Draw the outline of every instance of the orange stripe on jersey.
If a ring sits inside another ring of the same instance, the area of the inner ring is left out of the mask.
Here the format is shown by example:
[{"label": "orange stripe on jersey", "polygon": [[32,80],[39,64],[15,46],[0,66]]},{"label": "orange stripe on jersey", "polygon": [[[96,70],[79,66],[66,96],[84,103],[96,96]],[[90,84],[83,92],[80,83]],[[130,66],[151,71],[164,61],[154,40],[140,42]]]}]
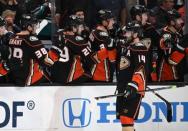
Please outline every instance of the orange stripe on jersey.
[{"label": "orange stripe on jersey", "polygon": [[58,61],[58,56],[55,52],[50,50],[48,53],[50,59],[51,58],[54,62]]},{"label": "orange stripe on jersey", "polygon": [[169,59],[171,61],[176,65],[176,64],[180,63],[180,61],[184,58],[185,54],[177,51],[174,51],[171,55]]},{"label": "orange stripe on jersey", "polygon": [[108,52],[106,48],[104,48],[102,49],[97,52],[98,58],[100,61],[104,61],[104,58],[105,60],[108,56]]},{"label": "orange stripe on jersey", "polygon": [[6,69],[5,70],[2,63],[0,63],[0,76],[3,76],[7,74],[8,72]]},{"label": "orange stripe on jersey", "polygon": [[78,57],[76,64],[75,72],[74,73],[73,80],[77,79],[78,78],[84,74],[84,71],[82,66],[81,63],[80,59]]},{"label": "orange stripe on jersey", "polygon": [[161,39],[160,42],[160,48],[164,50],[170,49],[169,48],[168,46],[167,48],[164,42],[164,39]]},{"label": "orange stripe on jersey", "polygon": [[[146,78],[144,68],[145,67],[141,66],[138,71],[137,71],[133,74],[132,81],[138,85],[138,91],[144,90],[145,89],[146,81],[145,76]],[[143,95],[146,93],[142,92],[143,93],[139,93]]]},{"label": "orange stripe on jersey", "polygon": [[120,120],[121,124],[126,125],[133,125],[134,123],[134,119],[126,116],[120,116]]},{"label": "orange stripe on jersey", "polygon": [[188,56],[188,48],[186,48],[185,51]]},{"label": "orange stripe on jersey", "polygon": [[115,49],[111,50],[108,50],[108,56],[110,61],[113,62],[116,60],[117,54],[117,50]]},{"label": "orange stripe on jersey", "polygon": [[84,73],[84,71],[82,67],[81,62],[79,57],[76,57],[73,62],[72,65],[69,75],[67,81],[67,83],[71,82],[76,79],[83,75]]},{"label": "orange stripe on jersey", "polygon": [[34,71],[33,69],[34,72],[32,78],[31,84],[33,84],[40,80],[43,76],[43,71],[39,69],[39,64],[38,63],[34,63]]},{"label": "orange stripe on jersey", "polygon": [[[144,90],[145,88],[145,81],[140,73],[137,73],[133,75],[132,81],[133,81],[138,84],[138,91]],[[143,95],[144,95],[144,92],[140,93]]]},{"label": "orange stripe on jersey", "polygon": [[162,61],[162,66],[160,68],[160,74],[159,81],[166,81],[175,80],[177,76],[176,75],[174,71],[173,73],[173,68],[174,66],[168,64],[168,62],[167,64],[165,60]]},{"label": "orange stripe on jersey", "polygon": [[30,63],[30,69],[28,77],[26,81],[26,85],[29,86],[33,84],[42,78],[43,74],[43,73],[39,68],[39,64],[33,60],[31,60]]},{"label": "orange stripe on jersey", "polygon": [[106,59],[102,62],[97,64],[95,70],[93,74],[93,80],[100,81],[107,81],[108,83],[109,79],[109,66]]}]

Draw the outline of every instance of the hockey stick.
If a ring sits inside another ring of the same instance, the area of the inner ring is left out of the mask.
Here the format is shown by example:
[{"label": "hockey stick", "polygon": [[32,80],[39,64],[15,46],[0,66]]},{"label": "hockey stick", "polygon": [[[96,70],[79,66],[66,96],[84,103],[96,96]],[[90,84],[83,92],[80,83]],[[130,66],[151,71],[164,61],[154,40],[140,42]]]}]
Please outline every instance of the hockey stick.
[{"label": "hockey stick", "polygon": [[[159,88],[151,89],[147,87],[148,89],[141,91],[139,91],[139,93],[142,92],[149,92],[158,91],[170,89],[173,89],[185,87],[186,86],[182,86],[172,85],[173,86],[163,87]],[[109,98],[114,97],[124,96],[127,92],[123,93],[121,93],[110,95],[101,96],[95,97],[96,100]]]},{"label": "hockey stick", "polygon": [[165,102],[167,109],[167,121],[170,122],[172,121],[172,104],[160,95],[153,90],[149,89],[151,88],[147,87],[150,91],[151,90],[151,92],[159,98],[164,102]]}]

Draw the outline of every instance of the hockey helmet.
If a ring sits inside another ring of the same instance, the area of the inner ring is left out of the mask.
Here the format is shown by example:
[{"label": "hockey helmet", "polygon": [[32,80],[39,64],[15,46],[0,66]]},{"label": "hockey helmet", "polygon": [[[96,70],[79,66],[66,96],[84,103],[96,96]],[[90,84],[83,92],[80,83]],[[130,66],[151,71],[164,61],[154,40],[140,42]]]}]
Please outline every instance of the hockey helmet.
[{"label": "hockey helmet", "polygon": [[168,13],[168,18],[169,22],[170,20],[174,20],[180,18],[181,18],[181,16],[179,12],[177,10],[173,9],[171,10],[170,10],[166,13]]},{"label": "hockey helmet", "polygon": [[131,21],[133,22],[129,22],[126,26],[124,30],[127,31],[131,31],[135,33],[138,33],[138,36],[141,37],[142,37],[143,33],[143,31],[142,27],[138,21]]},{"label": "hockey helmet", "polygon": [[0,18],[0,26],[5,26],[6,24],[5,20],[1,17]]},{"label": "hockey helmet", "polygon": [[141,29],[141,25],[138,23],[140,22],[134,21],[130,22],[126,25],[126,31],[132,31],[136,32]]},{"label": "hockey helmet", "polygon": [[145,6],[141,5],[134,5],[130,10],[130,14],[133,19],[135,19],[136,15],[140,15],[144,13],[148,12],[148,10]]},{"label": "hockey helmet", "polygon": [[114,16],[112,12],[112,11],[105,9],[101,9],[103,10],[99,10],[98,13],[99,20],[101,21],[109,19],[114,18]]},{"label": "hockey helmet", "polygon": [[22,17],[23,19],[22,23],[23,21],[22,26],[22,28],[25,29],[27,29],[28,26],[31,26],[31,28],[33,24],[35,24],[39,23],[39,22],[36,17],[32,16],[33,15],[28,15],[24,14]]},{"label": "hockey helmet", "polygon": [[82,19],[75,15],[71,15],[70,17],[69,15],[68,25],[66,25],[70,28],[71,27],[75,27],[80,25],[84,25],[85,24],[83,20],[84,19]]}]

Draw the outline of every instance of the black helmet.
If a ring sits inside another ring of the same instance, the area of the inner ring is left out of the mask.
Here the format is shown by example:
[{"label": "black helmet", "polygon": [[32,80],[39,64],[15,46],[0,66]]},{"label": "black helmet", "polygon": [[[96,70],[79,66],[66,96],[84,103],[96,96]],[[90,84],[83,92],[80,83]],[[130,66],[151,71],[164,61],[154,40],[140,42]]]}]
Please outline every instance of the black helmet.
[{"label": "black helmet", "polygon": [[150,9],[149,12],[149,16],[154,17],[156,17],[158,13],[155,9]]},{"label": "black helmet", "polygon": [[70,15],[72,16],[69,16],[68,22],[66,27],[64,28],[67,30],[72,30],[72,27],[75,27],[81,25],[85,25],[85,24],[82,18],[81,20],[78,16],[74,15]]},{"label": "black helmet", "polygon": [[105,9],[100,10],[98,12],[98,16],[100,21],[109,19],[114,18],[114,16],[112,12],[112,11]]},{"label": "black helmet", "polygon": [[130,14],[133,20],[135,20],[136,16],[136,15],[140,15],[144,13],[148,12],[148,10],[145,6],[141,5],[134,5],[130,10]]},{"label": "black helmet", "polygon": [[181,18],[181,16],[179,12],[177,10],[173,9],[171,10],[170,10],[166,13],[168,13],[168,22],[172,21],[170,20],[174,20],[180,18]]},{"label": "black helmet", "polygon": [[141,25],[138,23],[140,22],[134,21],[130,22],[126,25],[125,31],[126,30],[127,31],[132,31],[137,32],[140,28],[141,30]]},{"label": "black helmet", "polygon": [[25,29],[27,29],[28,26],[33,26],[31,25],[35,24],[39,22],[36,17],[32,16],[33,15],[28,15],[24,14],[22,17],[23,19],[22,23],[23,21],[22,25],[22,28]]},{"label": "black helmet", "polygon": [[5,20],[1,17],[0,18],[0,26],[5,26],[6,24]]},{"label": "black helmet", "polygon": [[141,37],[143,36],[143,31],[142,27],[138,21],[131,21],[133,22],[129,22],[124,29],[126,31],[133,31],[134,33],[138,33],[138,36]]}]

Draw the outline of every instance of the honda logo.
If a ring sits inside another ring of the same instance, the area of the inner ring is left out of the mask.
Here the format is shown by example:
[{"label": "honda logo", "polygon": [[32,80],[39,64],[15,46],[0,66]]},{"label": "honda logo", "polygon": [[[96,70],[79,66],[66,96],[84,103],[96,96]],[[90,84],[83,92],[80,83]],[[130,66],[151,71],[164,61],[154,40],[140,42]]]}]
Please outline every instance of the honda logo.
[{"label": "honda logo", "polygon": [[63,120],[65,126],[71,128],[81,128],[86,127],[90,124],[91,118],[91,111],[89,110],[90,100],[82,98],[71,98],[73,99],[68,99],[64,101],[62,108],[62,112]]}]

